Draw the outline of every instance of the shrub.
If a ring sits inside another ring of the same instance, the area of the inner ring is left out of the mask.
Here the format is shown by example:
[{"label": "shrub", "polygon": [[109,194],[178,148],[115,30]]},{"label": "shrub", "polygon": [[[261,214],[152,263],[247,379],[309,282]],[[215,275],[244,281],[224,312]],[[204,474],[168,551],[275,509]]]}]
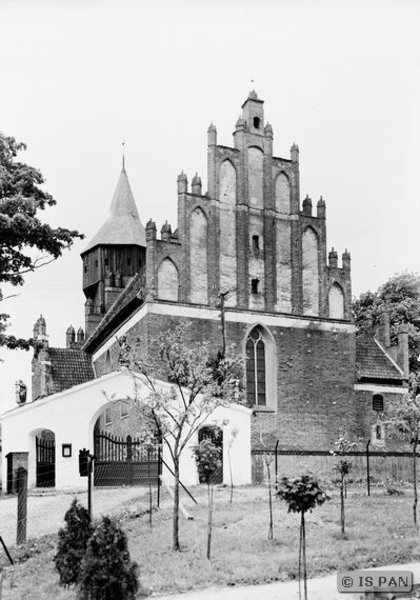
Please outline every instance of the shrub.
[{"label": "shrub", "polygon": [[103,517],[101,522],[97,525],[88,543],[86,553],[82,563],[79,584],[79,597],[83,600],[131,600],[135,598],[138,588],[137,572],[138,568],[137,564],[131,560],[127,546],[127,539],[125,534],[119,526],[108,517]]},{"label": "shrub", "polygon": [[58,543],[57,552],[54,558],[55,565],[60,577],[60,585],[67,586],[77,583],[80,573],[80,569],[81,563],[86,551],[88,540],[92,534],[93,530],[89,513],[85,507],[75,498],[72,502],[71,506],[64,516],[66,526],[58,531]]}]

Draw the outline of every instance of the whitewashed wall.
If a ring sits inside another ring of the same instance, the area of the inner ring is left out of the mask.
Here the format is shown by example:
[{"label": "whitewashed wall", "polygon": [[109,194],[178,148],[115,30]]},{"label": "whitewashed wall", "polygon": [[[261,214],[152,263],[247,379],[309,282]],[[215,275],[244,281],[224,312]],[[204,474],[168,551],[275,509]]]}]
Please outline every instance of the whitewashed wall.
[{"label": "whitewashed wall", "polygon": [[[6,456],[11,452],[29,452],[29,465],[28,483],[31,488],[36,484],[35,436],[43,429],[49,429],[55,434],[56,450],[56,489],[86,488],[86,479],[79,476],[78,458],[80,449],[87,448],[92,451],[94,425],[99,415],[110,403],[112,396],[118,398],[135,397],[135,384],[131,375],[120,372],[116,372],[29,404],[18,407],[1,415],[2,433],[2,466],[3,494],[6,490],[7,472],[7,463]],[[233,428],[237,428],[239,432],[231,450],[231,457],[235,480],[235,484],[251,483],[250,410],[239,406],[228,408],[219,408],[212,416],[207,418],[206,423],[229,421],[223,428],[224,442],[224,482],[229,483],[227,444]],[[181,476],[184,483],[190,485],[198,482],[196,468],[189,448],[185,450],[181,466]],[[62,457],[62,444],[72,444],[72,455],[69,459]],[[148,389],[137,380],[137,394],[140,398],[148,395]],[[165,461],[171,465],[170,453],[165,448],[164,453]],[[164,469],[164,478],[171,479],[169,473]],[[162,387],[168,387],[166,383],[161,383]],[[197,439],[193,439],[190,444],[196,443]]]}]

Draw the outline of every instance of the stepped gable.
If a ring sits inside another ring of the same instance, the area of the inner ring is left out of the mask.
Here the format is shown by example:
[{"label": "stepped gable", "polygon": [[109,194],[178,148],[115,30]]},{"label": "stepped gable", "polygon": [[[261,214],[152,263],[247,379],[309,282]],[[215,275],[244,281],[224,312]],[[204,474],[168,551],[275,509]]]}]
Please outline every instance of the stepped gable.
[{"label": "stepped gable", "polygon": [[108,218],[83,251],[83,254],[98,245],[134,245],[145,246],[146,244],[144,227],[141,223],[131,188],[124,165],[123,166],[112,201]]},{"label": "stepped gable", "polygon": [[404,380],[404,376],[403,372],[382,348],[378,342],[372,337],[367,335],[356,338],[356,375],[358,381],[379,381],[383,383],[387,382],[391,384],[400,385]]},{"label": "stepped gable", "polygon": [[118,325],[134,312],[133,311],[143,303],[145,283],[145,269],[143,268],[139,273],[134,276],[129,284],[123,291],[88,339],[84,346],[84,351],[93,352],[104,339],[113,332]]}]

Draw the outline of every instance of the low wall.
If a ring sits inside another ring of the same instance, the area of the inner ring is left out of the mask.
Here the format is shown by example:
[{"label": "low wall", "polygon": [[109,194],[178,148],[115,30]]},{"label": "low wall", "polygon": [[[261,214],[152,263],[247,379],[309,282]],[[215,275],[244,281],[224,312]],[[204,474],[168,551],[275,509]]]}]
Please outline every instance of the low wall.
[{"label": "low wall", "polygon": [[[252,477],[253,483],[265,483],[268,479],[266,463],[268,460],[272,482],[276,477],[276,461],[277,463],[277,479],[284,477],[296,477],[309,471],[326,481],[335,481],[339,476],[336,466],[338,458],[327,451],[283,451],[277,451],[277,462],[275,452],[264,453],[260,451],[252,451]],[[411,452],[370,452],[369,457],[369,466],[370,480],[384,485],[390,482],[398,482],[413,481],[413,457]],[[348,479],[359,483],[367,482],[367,459],[366,452],[351,452],[348,456],[352,463],[352,467]]]}]

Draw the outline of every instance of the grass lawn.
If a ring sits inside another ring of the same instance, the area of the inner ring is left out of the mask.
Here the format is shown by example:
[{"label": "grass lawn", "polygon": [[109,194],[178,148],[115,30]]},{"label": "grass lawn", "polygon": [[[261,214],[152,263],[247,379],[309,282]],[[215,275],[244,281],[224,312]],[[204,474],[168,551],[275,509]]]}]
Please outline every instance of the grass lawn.
[{"label": "grass lawn", "polygon": [[[268,506],[267,489],[263,487],[248,487],[235,489],[233,504],[229,504],[229,488],[215,488],[214,528],[211,561],[206,560],[207,493],[205,487],[198,487],[192,491],[200,503],[196,506],[190,501],[184,503],[195,520],[180,519],[182,552],[174,553],[171,548],[172,523],[170,498],[165,496],[161,509],[153,514],[153,527],[149,525],[145,498],[141,507],[128,506],[121,512],[120,521],[128,536],[131,556],[139,564],[142,586],[160,594],[173,593],[209,586],[260,583],[297,578],[299,518],[287,513],[286,506],[278,500],[274,500],[274,541],[268,540]],[[375,490],[370,498],[362,490],[350,490],[346,503],[346,539],[340,539],[340,509],[337,491],[331,491],[332,499],[308,515],[307,536],[308,577],[327,574],[335,570],[343,570],[420,560],[420,539],[412,524],[412,491],[406,488],[404,496],[387,495],[384,490]],[[37,543],[27,554],[34,554],[26,561],[4,570],[3,592],[2,599],[49,599],[62,600],[76,597],[74,590],[60,589],[52,561],[55,550],[55,538],[50,536]],[[135,517],[138,508],[144,514],[140,517]],[[0,564],[6,565],[2,554]]]}]

